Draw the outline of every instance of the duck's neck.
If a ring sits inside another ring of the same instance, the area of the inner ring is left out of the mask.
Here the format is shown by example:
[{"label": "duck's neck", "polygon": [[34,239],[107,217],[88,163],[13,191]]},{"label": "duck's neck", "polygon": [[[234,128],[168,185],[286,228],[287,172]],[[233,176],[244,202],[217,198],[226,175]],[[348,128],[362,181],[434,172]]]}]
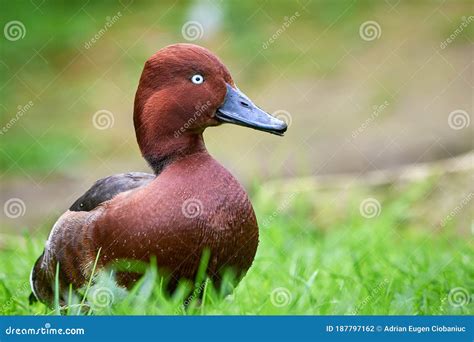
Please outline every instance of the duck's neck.
[{"label": "duck's neck", "polygon": [[165,167],[176,161],[193,154],[203,152],[207,152],[203,139],[202,134],[188,134],[178,137],[172,136],[163,138],[153,144],[149,144],[145,147],[141,146],[143,156],[153,170],[156,175],[160,174]]}]

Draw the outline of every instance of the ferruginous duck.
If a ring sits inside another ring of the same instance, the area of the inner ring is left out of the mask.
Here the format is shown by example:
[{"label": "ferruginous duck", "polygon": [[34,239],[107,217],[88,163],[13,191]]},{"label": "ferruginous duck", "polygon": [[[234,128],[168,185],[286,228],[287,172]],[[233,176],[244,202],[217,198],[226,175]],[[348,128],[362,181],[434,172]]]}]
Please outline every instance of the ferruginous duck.
[{"label": "ferruginous duck", "polygon": [[[230,172],[209,155],[204,143],[202,134],[207,127],[231,123],[283,136],[287,128],[286,123],[263,111],[236,87],[228,70],[217,57],[205,48],[189,44],[174,44],[159,50],[145,64],[136,94],[134,108],[134,122],[137,140],[142,154],[153,170],[154,174],[135,172],[115,175],[99,180],[64,213],[53,226],[43,253],[35,263],[30,278],[34,297],[47,304],[53,302],[56,267],[59,263],[59,276],[60,298],[65,301],[69,285],[78,290],[89,281],[97,257],[96,270],[104,268],[121,259],[149,262],[151,258],[156,258],[157,267],[169,275],[169,289],[173,289],[181,278],[194,280],[204,251],[209,250],[207,275],[219,286],[224,269],[231,268],[240,280],[253,262],[258,243],[258,227],[254,211],[245,190]],[[117,278],[118,284],[129,287],[138,279],[136,273],[120,273]]]}]

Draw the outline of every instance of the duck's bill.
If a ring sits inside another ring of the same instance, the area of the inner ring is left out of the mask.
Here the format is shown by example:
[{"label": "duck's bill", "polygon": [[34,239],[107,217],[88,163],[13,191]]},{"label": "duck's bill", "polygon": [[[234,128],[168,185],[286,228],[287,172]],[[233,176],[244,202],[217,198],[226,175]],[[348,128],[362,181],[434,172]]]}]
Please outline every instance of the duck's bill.
[{"label": "duck's bill", "polygon": [[281,136],[287,129],[287,124],[283,121],[276,118],[257,107],[246,95],[239,90],[234,88],[227,84],[227,92],[224,102],[221,107],[219,107],[216,113],[216,117],[222,122],[234,124],[252,128],[258,130],[267,132]]}]

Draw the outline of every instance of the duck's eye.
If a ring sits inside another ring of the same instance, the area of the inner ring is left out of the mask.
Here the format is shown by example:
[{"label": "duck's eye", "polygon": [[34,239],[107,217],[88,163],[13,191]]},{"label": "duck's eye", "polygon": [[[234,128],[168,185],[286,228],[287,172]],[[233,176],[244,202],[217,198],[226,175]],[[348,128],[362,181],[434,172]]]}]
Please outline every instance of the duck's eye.
[{"label": "duck's eye", "polygon": [[204,82],[204,78],[203,76],[199,74],[196,74],[192,76],[191,81],[195,84],[202,84]]}]

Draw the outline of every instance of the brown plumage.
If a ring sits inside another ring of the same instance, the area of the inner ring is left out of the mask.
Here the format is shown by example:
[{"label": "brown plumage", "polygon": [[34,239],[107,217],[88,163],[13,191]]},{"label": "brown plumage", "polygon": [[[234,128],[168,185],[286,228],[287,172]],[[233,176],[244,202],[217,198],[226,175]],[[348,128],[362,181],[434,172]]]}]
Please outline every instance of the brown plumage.
[{"label": "brown plumage", "polygon": [[[146,62],[136,94],[134,113],[134,121],[138,144],[143,155],[153,169],[155,175],[136,173],[116,175],[99,181],[58,219],[51,232],[44,251],[33,268],[31,278],[33,293],[41,301],[48,304],[52,302],[56,266],[59,262],[59,276],[61,295],[71,283],[75,289],[84,286],[91,275],[93,265],[99,249],[98,269],[122,259],[133,259],[147,262],[155,256],[159,268],[170,274],[170,290],[183,278],[194,280],[204,249],[211,251],[207,273],[218,285],[224,269],[231,268],[241,278],[253,262],[258,243],[258,226],[252,206],[244,189],[230,173],[207,153],[201,134],[206,127],[219,125],[223,122],[230,122],[281,135],[287,129],[285,124],[260,110],[236,88],[228,70],[214,55],[204,48],[188,44],[177,44],[161,49]],[[122,273],[118,280],[121,285],[130,286],[137,280],[136,275]]]}]

